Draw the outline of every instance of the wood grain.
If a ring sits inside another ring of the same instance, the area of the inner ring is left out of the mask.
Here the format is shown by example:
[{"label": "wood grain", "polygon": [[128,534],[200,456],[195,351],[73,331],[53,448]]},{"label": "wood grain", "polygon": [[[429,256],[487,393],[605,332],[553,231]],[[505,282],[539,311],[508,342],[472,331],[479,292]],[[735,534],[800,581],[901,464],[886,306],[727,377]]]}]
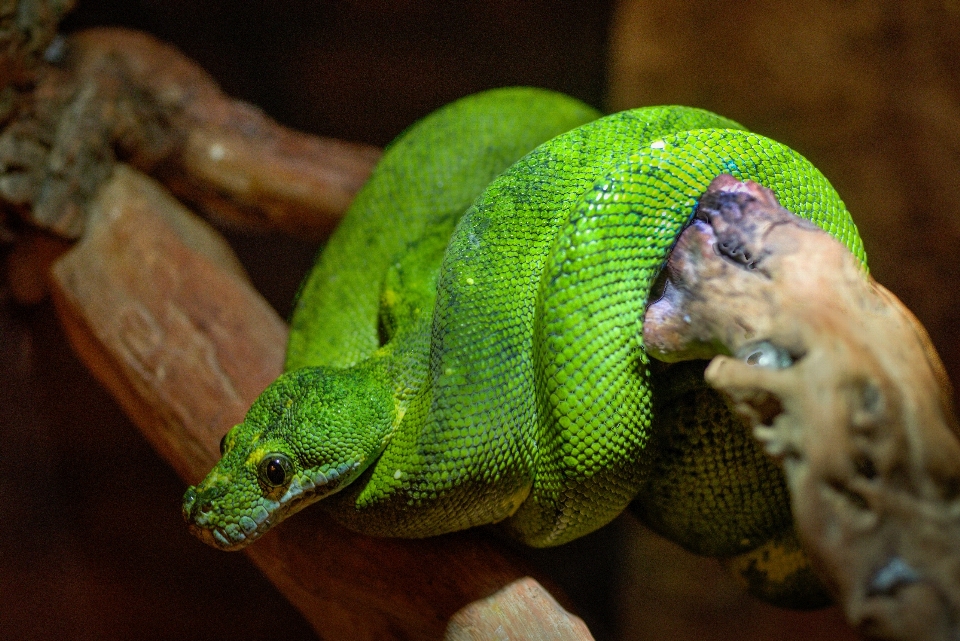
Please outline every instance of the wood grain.
[{"label": "wood grain", "polygon": [[315,136],[285,128],[253,106],[225,95],[205,71],[170,45],[141,32],[114,28],[101,28],[76,33],[63,41],[61,60],[37,67],[31,91],[0,98],[0,111],[10,103],[2,117],[11,119],[0,133],[0,199],[24,209],[33,224],[65,238],[76,239],[84,233],[89,200],[110,176],[118,158],[161,179],[179,198],[225,225],[256,230],[281,230],[304,238],[321,239],[334,227],[380,156],[379,148]]},{"label": "wood grain", "polygon": [[[221,238],[150,179],[121,164],[92,200],[88,228],[82,240],[53,265],[51,286],[58,313],[76,351],[160,453],[188,484],[197,482],[217,461],[219,440],[229,427],[240,421],[256,395],[281,372],[286,333],[285,324],[250,285]],[[479,531],[415,541],[364,537],[339,527],[320,510],[312,508],[276,528],[246,550],[248,555],[325,639],[438,639],[444,636],[449,618],[460,610],[531,574],[529,567]],[[579,640],[592,638],[580,621],[558,608],[543,608],[543,593],[528,587],[470,607],[471,617],[501,616],[505,597],[515,618],[523,619],[527,627],[548,630],[561,626],[579,630]]]},{"label": "wood grain", "polygon": [[[787,479],[795,525],[806,554],[845,612],[849,622],[868,638],[889,640],[956,639],[960,634],[960,436],[947,375],[922,326],[895,296],[873,280],[844,246],[817,227],[782,208],[771,190],[723,175],[714,180],[698,207],[697,219],[682,234],[667,264],[665,295],[647,310],[643,340],[653,355],[702,358],[708,348],[717,354],[704,373],[708,383],[726,395],[735,411],[744,416],[767,453],[782,463]],[[737,247],[737,256],[726,256],[723,247]]]}]

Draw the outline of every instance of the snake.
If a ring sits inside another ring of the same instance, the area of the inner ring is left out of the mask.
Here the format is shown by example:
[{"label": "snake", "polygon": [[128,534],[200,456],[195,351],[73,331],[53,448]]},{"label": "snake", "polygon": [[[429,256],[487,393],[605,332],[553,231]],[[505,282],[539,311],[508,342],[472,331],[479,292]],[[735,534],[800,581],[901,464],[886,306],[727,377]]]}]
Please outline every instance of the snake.
[{"label": "snake", "polygon": [[[202,482],[186,491],[182,510],[193,534],[221,550],[241,549],[292,514],[315,502],[346,527],[369,535],[421,538],[488,524],[531,547],[561,545],[606,525],[628,507],[654,529],[693,552],[725,558],[748,558],[753,574],[794,592],[807,565],[796,557],[788,495],[782,472],[761,450],[716,392],[703,384],[703,361],[665,365],[646,355],[642,321],[667,257],[711,180],[724,173],[771,188],[783,206],[832,234],[865,264],[864,248],[850,214],[826,177],[798,152],[706,110],[679,106],[643,107],[605,116],[574,98],[541,88],[515,87],[489,90],[448,104],[409,127],[387,149],[300,287],[293,311],[284,372],[254,402],[243,421],[223,436],[220,460]],[[763,569],[777,550],[790,571]]]}]

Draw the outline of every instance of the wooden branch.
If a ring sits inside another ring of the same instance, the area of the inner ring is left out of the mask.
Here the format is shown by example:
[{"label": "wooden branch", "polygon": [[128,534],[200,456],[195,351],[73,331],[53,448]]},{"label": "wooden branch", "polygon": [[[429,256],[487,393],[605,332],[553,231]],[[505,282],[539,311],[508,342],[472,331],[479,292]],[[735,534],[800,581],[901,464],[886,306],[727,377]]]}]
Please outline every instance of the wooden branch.
[{"label": "wooden branch", "polygon": [[708,367],[706,377],[750,423],[768,453],[782,462],[789,485],[796,526],[808,554],[843,607],[850,623],[871,639],[960,639],[960,444],[951,391],[942,366],[922,327],[894,296],[867,276],[840,242],[781,208],[770,190],[725,176],[716,179],[700,203],[697,222],[683,233],[669,261],[664,296],[647,310],[643,337],[652,354],[671,361],[721,352]]},{"label": "wooden branch", "polygon": [[253,106],[226,97],[206,73],[171,46],[142,33],[121,29],[96,29],[75,34],[66,41],[59,66],[45,65],[37,71],[36,87],[18,98],[13,120],[0,135],[0,199],[21,209],[34,224],[69,239],[83,235],[87,202],[110,175],[118,157],[159,177],[182,199],[227,224],[253,229],[276,229],[307,238],[321,238],[331,230],[369,174],[381,153],[373,147],[307,135],[282,127]]},{"label": "wooden branch", "polygon": [[22,305],[31,305],[39,303],[46,298],[48,291],[47,283],[50,266],[64,252],[70,248],[71,243],[56,236],[33,229],[28,229],[20,234],[6,258],[6,278],[13,298]]},{"label": "wooden branch", "polygon": [[584,623],[576,617],[570,617],[549,593],[535,581],[529,577],[512,583],[488,598],[465,607],[450,620],[445,637],[447,641],[474,641],[480,639],[506,639],[570,641],[592,638]]},{"label": "wooden branch", "polygon": [[18,0],[14,2],[5,2],[0,8],[0,89],[9,90],[11,85],[28,83],[33,80],[35,71],[56,35],[59,22],[75,6],[75,0]]},{"label": "wooden branch", "polygon": [[[53,265],[51,286],[58,313],[76,351],[157,449],[189,484],[200,480],[218,458],[218,442],[227,429],[241,420],[254,397],[281,372],[287,327],[247,281],[233,255],[220,237],[147,177],[119,164],[89,203],[89,223],[83,239]],[[319,509],[309,509],[271,531],[246,552],[325,639],[438,639],[444,636],[449,619],[466,607],[450,625],[449,638],[459,639],[471,629],[486,620],[543,631],[541,638],[554,638],[552,630],[568,629],[566,638],[591,639],[582,622],[552,604],[527,578],[530,569],[497,543],[476,532],[415,541],[364,537],[339,527]]]}]

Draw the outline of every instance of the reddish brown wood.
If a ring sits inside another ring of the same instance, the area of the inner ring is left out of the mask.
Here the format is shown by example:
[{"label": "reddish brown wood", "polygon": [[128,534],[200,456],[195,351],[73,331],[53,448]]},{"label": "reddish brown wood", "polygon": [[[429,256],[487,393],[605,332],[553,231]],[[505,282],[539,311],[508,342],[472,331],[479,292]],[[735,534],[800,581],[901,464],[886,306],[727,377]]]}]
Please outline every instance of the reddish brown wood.
[{"label": "reddish brown wood", "polygon": [[269,383],[281,368],[286,329],[273,310],[254,292],[228,246],[215,233],[144,176],[121,166],[92,203],[89,230],[81,242],[54,265],[52,276],[57,309],[73,343],[100,380],[111,390],[154,446],[185,479],[198,480],[218,457],[217,443],[226,427],[242,419],[251,399]]},{"label": "reddish brown wood", "polygon": [[118,156],[140,169],[157,175],[181,198],[227,224],[246,228],[282,230],[306,238],[321,238],[331,230],[369,174],[381,153],[374,147],[313,136],[282,127],[254,106],[226,97],[209,75],[171,46],[137,31],[104,28],[77,33],[66,40],[62,64],[38,67],[35,86],[11,102],[12,120],[0,134],[0,198],[21,208],[36,225],[67,238],[80,238],[85,226],[86,203],[109,176]]},{"label": "reddish brown wood", "polygon": [[30,305],[38,303],[45,298],[48,292],[48,274],[51,264],[72,245],[68,242],[55,236],[32,229],[26,232],[16,243],[6,258],[6,277],[15,300],[22,305]]},{"label": "reddish brown wood", "polygon": [[[52,288],[58,313],[77,352],[154,445],[186,482],[195,483],[209,471],[218,456],[218,441],[229,427],[240,421],[255,396],[281,372],[286,332],[284,324],[248,282],[223,240],[144,175],[120,165],[92,202],[88,228],[84,238],[52,267]],[[529,568],[496,543],[475,532],[416,541],[369,538],[336,526],[320,509],[311,509],[286,522],[246,549],[250,557],[326,639],[440,639],[451,616],[474,601],[485,598],[531,573]],[[508,598],[513,613],[533,627],[558,625],[568,615],[542,607],[543,595],[526,589]],[[505,597],[471,607],[472,616],[499,616]]]}]

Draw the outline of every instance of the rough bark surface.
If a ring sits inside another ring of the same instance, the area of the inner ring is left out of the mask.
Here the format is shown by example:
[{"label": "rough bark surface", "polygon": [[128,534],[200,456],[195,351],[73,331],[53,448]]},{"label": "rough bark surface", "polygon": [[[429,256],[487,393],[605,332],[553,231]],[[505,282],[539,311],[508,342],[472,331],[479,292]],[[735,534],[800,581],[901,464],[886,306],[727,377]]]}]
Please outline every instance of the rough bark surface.
[{"label": "rough bark surface", "polygon": [[[575,641],[593,638],[582,621],[575,617],[570,617],[549,593],[533,580],[528,577],[512,583],[486,599],[473,603],[455,614],[448,625],[444,641],[478,641],[486,639],[519,639],[533,641]],[[548,622],[549,626],[543,626],[541,622]]]},{"label": "rough bark surface", "polygon": [[749,129],[785,143],[811,160],[839,191],[857,223],[869,256],[871,271],[911,309],[929,331],[954,381],[960,380],[960,263],[956,249],[960,242],[960,204],[954,195],[960,190],[960,74],[960,3],[953,0],[933,0],[856,2],[773,0],[763,3],[727,3],[722,6],[692,0],[618,0],[610,32],[607,107],[610,111],[655,104],[683,104],[705,108],[740,122]]},{"label": "rough bark surface", "polygon": [[[187,483],[198,482],[218,459],[218,442],[228,428],[240,421],[257,394],[281,372],[287,327],[247,281],[243,271],[222,239],[150,179],[120,164],[92,198],[85,237],[53,265],[52,290],[60,318],[77,352],[158,450]],[[355,534],[336,525],[319,510],[309,510],[272,531],[246,550],[250,557],[304,615],[323,639],[441,639],[450,616],[469,605],[470,621],[487,619],[549,631],[558,628],[580,631],[572,638],[591,639],[581,621],[557,607],[544,607],[544,589],[527,586],[472,605],[531,573],[529,568],[497,544],[474,532],[422,541],[376,539]]]},{"label": "rough bark surface", "polygon": [[[226,244],[148,179],[118,160],[161,177],[180,197],[222,220],[245,228],[278,229],[315,239],[331,228],[380,155],[374,148],[305,136],[279,126],[255,108],[226,98],[205,73],[173,49],[143,34],[105,28],[54,41],[55,25],[72,1],[0,3],[0,125],[1,242],[21,241],[7,259],[16,297],[28,303],[44,296],[43,274],[67,245],[13,221],[12,211],[58,237],[83,240],[51,270],[58,312],[79,354],[186,482],[195,482],[212,466],[221,434],[241,417],[254,396],[279,373],[286,327],[252,288]],[[800,534],[852,623],[873,639],[957,638],[960,615],[958,543],[960,539],[960,450],[947,380],[923,330],[889,293],[871,281],[825,236],[789,218],[763,190],[720,182],[705,200],[702,219],[686,233],[671,261],[667,296],[650,310],[647,343],[668,359],[724,351],[708,371],[708,377],[755,426],[756,435],[786,468]],[[326,638],[483,638],[539,621],[538,631],[589,639],[588,631],[524,578],[528,569],[495,544],[474,533],[416,542],[369,539],[342,530],[315,509],[276,529],[248,553]],[[758,259],[753,271],[713,250],[717,234],[729,234]],[[688,312],[694,323],[677,323]]]},{"label": "rough bark surface", "polygon": [[56,50],[56,45],[49,47],[54,42],[59,22],[75,6],[75,0],[3,0],[0,4],[0,74],[0,88],[4,89],[0,97],[0,112],[7,107],[13,94],[10,85],[29,82],[45,54]]},{"label": "rough bark surface", "polygon": [[716,179],[701,201],[695,223],[684,232],[669,260],[663,296],[647,312],[643,337],[652,354],[671,360],[720,353],[706,370],[707,381],[727,396],[735,410],[746,417],[768,453],[782,462],[787,477],[797,530],[817,569],[844,608],[849,622],[870,639],[957,639],[960,632],[960,443],[947,376],[922,327],[894,296],[870,278],[840,243],[781,207],[770,190],[726,176]]},{"label": "rough bark surface", "polygon": [[171,46],[140,32],[103,28],[78,33],[63,41],[51,63],[37,69],[35,85],[29,92],[9,96],[11,121],[0,135],[0,199],[21,209],[33,224],[66,238],[80,238],[85,227],[86,204],[110,174],[118,159],[160,177],[179,197],[226,224],[261,230],[277,229],[308,238],[320,238],[331,230],[381,155],[376,148],[303,134],[284,128],[250,105],[225,96],[205,72]]}]

